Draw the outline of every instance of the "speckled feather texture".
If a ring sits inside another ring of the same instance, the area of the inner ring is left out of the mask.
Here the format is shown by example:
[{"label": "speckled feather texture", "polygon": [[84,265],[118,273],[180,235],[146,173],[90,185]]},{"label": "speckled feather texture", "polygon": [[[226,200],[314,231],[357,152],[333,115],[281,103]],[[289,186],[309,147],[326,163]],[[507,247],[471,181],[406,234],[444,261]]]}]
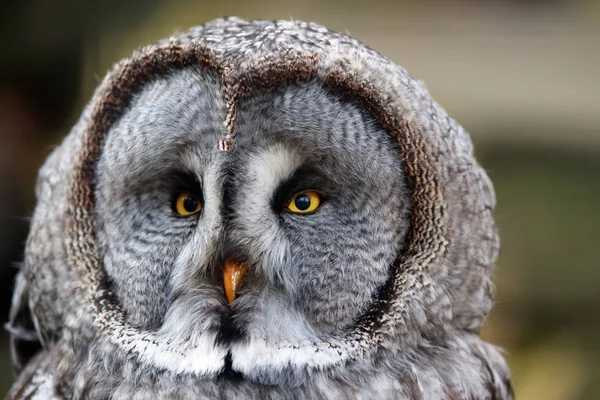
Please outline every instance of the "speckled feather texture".
[{"label": "speckled feather texture", "polygon": [[[216,20],[137,51],[132,57],[119,62],[101,83],[77,124],[41,168],[36,188],[37,202],[26,249],[24,266],[17,280],[10,323],[12,357],[18,377],[8,399],[103,398],[121,399],[202,398],[513,399],[510,374],[499,350],[478,336],[493,301],[492,274],[499,247],[493,216],[495,197],[492,184],[474,158],[470,137],[429,95],[424,87],[403,69],[356,40],[311,23],[295,21],[251,21],[229,18]],[[328,201],[311,219],[285,215],[272,219],[257,204],[306,162],[323,173],[346,203],[343,214],[336,214],[336,200]],[[179,168],[200,172],[206,204],[196,226],[158,213],[169,200],[162,200],[164,171]],[[256,265],[239,300],[227,309],[221,289],[211,283],[212,269],[190,271],[191,265],[213,265],[224,244],[234,243]],[[315,244],[301,235],[308,230],[327,233]],[[252,208],[242,195],[249,191],[257,194]],[[229,323],[239,328],[233,333],[223,331]],[[294,231],[295,241],[281,239]]]}]

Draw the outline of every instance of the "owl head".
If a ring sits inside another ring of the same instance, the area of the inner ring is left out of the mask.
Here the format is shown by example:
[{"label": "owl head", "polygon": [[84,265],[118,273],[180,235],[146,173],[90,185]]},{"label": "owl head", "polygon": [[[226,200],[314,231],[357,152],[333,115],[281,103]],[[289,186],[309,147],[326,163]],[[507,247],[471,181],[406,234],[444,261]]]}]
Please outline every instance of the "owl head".
[{"label": "owl head", "polygon": [[310,23],[283,21],[244,21],[233,18],[212,22],[143,49],[116,65],[104,80],[69,135],[42,167],[36,190],[38,203],[32,222],[23,272],[19,277],[12,316],[14,361],[18,367],[28,358],[18,334],[20,318],[28,312],[43,347],[62,341],[107,365],[132,361],[146,369],[213,378],[228,371],[264,382],[298,379],[313,370],[338,370],[350,364],[369,361],[383,352],[396,353],[465,333],[477,334],[492,304],[491,272],[497,256],[498,240],[493,220],[494,194],[490,181],[474,159],[470,137],[406,71],[357,41]]}]

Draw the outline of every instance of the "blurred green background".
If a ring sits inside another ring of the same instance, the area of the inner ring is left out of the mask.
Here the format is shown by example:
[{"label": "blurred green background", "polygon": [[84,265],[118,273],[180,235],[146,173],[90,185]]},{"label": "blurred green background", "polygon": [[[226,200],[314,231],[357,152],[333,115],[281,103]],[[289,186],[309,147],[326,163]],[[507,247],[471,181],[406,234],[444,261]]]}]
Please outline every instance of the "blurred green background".
[{"label": "blurred green background", "polygon": [[[74,123],[93,90],[112,63],[130,54],[134,48],[220,16],[235,15],[248,19],[306,19],[351,34],[408,69],[412,75],[425,82],[432,95],[473,134],[477,156],[495,183],[498,200],[496,216],[503,244],[496,272],[497,303],[483,334],[487,339],[505,348],[519,399],[600,399],[600,250],[600,122],[600,1],[521,0],[489,1],[351,1],[347,2],[301,1],[198,1],[138,0],[133,1],[5,0],[0,5],[0,235],[0,320],[6,321],[13,281],[33,207],[33,189],[37,168]],[[0,335],[0,393],[6,393],[12,380],[5,332]]]}]

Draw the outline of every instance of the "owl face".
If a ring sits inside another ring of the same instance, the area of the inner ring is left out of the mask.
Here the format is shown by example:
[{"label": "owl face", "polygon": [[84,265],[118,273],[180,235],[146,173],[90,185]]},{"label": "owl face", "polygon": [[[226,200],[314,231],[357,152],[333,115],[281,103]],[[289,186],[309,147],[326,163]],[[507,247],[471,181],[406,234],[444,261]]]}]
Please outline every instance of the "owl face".
[{"label": "owl face", "polygon": [[[221,343],[259,338],[272,342],[310,340],[343,331],[368,310],[391,275],[392,267],[402,250],[409,209],[399,151],[386,132],[360,108],[337,97],[314,81],[259,93],[238,105],[235,144],[230,151],[220,151],[216,145],[225,134],[225,106],[218,78],[202,70],[185,69],[149,84],[138,94],[127,111],[107,134],[104,150],[96,168],[96,215],[99,242],[110,286],[124,310],[129,324],[178,338],[209,336]],[[233,299],[224,288],[230,278],[226,265],[243,266]]]}]

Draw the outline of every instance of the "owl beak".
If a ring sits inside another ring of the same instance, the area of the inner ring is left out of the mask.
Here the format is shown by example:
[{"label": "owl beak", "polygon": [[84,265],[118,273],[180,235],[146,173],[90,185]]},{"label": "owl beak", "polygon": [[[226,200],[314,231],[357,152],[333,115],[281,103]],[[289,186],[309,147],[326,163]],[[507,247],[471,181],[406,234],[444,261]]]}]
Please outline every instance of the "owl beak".
[{"label": "owl beak", "polygon": [[246,267],[244,264],[236,262],[229,260],[226,261],[223,271],[224,288],[228,304],[230,304],[236,299],[236,295],[239,288],[241,284],[242,277],[246,271]]}]

